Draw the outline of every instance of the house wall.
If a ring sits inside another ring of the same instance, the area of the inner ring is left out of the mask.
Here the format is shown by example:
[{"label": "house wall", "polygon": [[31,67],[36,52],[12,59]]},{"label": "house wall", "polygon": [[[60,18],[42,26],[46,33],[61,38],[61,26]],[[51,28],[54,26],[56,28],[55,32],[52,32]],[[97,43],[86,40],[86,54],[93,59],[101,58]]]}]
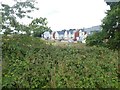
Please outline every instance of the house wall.
[{"label": "house wall", "polygon": [[55,34],[56,32],[53,33],[53,37],[55,40]]},{"label": "house wall", "polygon": [[58,40],[59,39],[59,35],[58,32],[55,32],[55,39]]},{"label": "house wall", "polygon": [[50,36],[51,40],[55,40],[55,32],[51,32],[51,36],[50,34],[51,38]]},{"label": "house wall", "polygon": [[74,34],[74,41],[78,41],[79,39],[79,31],[76,31]]},{"label": "house wall", "polygon": [[86,39],[88,35],[87,32],[83,32],[82,39],[82,43],[86,43]]},{"label": "house wall", "polygon": [[79,34],[79,41],[82,41],[82,37],[83,33],[80,29]]},{"label": "house wall", "polygon": [[69,35],[67,31],[65,31],[64,35],[64,39],[67,40],[69,39]]},{"label": "house wall", "polygon": [[69,34],[69,39],[74,39],[75,36],[75,32],[71,33],[69,32],[68,36]]},{"label": "house wall", "polygon": [[64,39],[64,35],[59,35],[59,39]]},{"label": "house wall", "polygon": [[50,39],[50,32],[46,31],[48,32],[44,32],[43,37],[46,39]]}]

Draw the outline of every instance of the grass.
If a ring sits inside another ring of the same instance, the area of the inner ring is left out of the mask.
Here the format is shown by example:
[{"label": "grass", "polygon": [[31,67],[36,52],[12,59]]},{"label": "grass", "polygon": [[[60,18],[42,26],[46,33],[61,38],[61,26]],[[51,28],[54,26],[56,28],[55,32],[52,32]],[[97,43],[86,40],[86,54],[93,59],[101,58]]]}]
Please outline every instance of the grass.
[{"label": "grass", "polygon": [[58,46],[63,47],[68,47],[81,48],[86,48],[86,45],[82,43],[78,42],[77,44],[77,42],[73,43],[70,43],[66,41],[63,42],[59,41],[49,40],[45,40],[46,43],[50,45]]}]

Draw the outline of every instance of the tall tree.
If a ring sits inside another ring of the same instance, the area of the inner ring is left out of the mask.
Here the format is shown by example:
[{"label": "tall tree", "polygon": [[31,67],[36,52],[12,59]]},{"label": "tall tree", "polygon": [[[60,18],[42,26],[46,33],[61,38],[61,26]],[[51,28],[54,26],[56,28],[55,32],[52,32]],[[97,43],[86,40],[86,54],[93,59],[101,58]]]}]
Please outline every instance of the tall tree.
[{"label": "tall tree", "polygon": [[29,27],[33,33],[33,36],[41,37],[42,34],[46,31],[51,31],[50,27],[47,26],[48,23],[46,18],[45,18],[39,17],[41,18],[37,18],[32,21],[29,25]]},{"label": "tall tree", "polygon": [[107,44],[110,48],[119,50],[120,48],[120,2],[117,3],[113,6],[110,8],[112,9],[107,12],[107,16],[103,19],[103,25],[102,23],[103,31],[104,32],[106,33]]},{"label": "tall tree", "polygon": [[107,16],[104,18],[102,26],[103,27],[103,31],[107,34],[106,35],[107,42],[106,42],[109,48],[110,46],[111,49],[115,49],[118,50],[118,79],[120,82],[120,2],[116,3],[116,5],[112,5],[111,10],[110,9],[107,13]]},{"label": "tall tree", "polygon": [[17,18],[25,18],[23,17],[33,18],[31,17],[26,13],[29,13],[35,10],[37,10],[39,9],[34,6],[35,2],[34,0],[28,0],[24,1],[18,0],[14,0],[15,2],[15,4],[11,6],[10,6],[6,4],[1,4],[2,8],[1,7],[2,15],[2,30],[0,30],[6,34],[9,34],[13,32],[15,30],[19,32],[21,30],[19,29],[18,28],[20,24],[17,20]]}]

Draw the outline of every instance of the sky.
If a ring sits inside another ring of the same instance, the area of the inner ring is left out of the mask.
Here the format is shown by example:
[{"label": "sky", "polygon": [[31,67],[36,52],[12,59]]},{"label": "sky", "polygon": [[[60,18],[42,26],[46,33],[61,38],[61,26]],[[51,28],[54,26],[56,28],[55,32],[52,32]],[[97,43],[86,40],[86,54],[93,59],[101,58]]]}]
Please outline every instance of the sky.
[{"label": "sky", "polygon": [[[105,0],[35,0],[39,3],[35,5],[40,9],[30,14],[35,18],[44,17],[46,17],[48,22],[48,26],[51,27],[52,30],[55,31],[66,29],[75,29],[86,28],[94,26],[99,25],[101,24],[101,20],[106,16],[105,11],[109,9],[109,6],[103,1]],[[29,24],[31,20],[25,19],[19,20],[25,24]],[[13,2],[13,0],[3,0],[4,2],[9,3],[9,4]]]}]

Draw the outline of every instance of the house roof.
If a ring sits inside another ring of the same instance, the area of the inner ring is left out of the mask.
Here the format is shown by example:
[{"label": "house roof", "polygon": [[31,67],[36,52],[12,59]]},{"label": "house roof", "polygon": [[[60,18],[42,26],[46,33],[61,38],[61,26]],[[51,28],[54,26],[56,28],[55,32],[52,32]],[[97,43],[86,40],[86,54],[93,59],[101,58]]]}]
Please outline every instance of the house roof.
[{"label": "house roof", "polygon": [[68,33],[73,34],[73,32],[77,29],[71,29],[67,30],[57,31],[58,34],[61,35],[65,35],[63,34],[67,31],[67,34],[70,34]]},{"label": "house roof", "polygon": [[74,34],[72,33],[77,29],[70,29],[68,30],[70,34]]},{"label": "house roof", "polygon": [[67,30],[64,31],[68,33],[66,34],[69,34],[69,31]]},{"label": "house roof", "polygon": [[64,35],[65,31],[58,31],[56,32],[60,35]]},{"label": "house roof", "polygon": [[84,29],[79,29],[83,32],[84,32]]}]

